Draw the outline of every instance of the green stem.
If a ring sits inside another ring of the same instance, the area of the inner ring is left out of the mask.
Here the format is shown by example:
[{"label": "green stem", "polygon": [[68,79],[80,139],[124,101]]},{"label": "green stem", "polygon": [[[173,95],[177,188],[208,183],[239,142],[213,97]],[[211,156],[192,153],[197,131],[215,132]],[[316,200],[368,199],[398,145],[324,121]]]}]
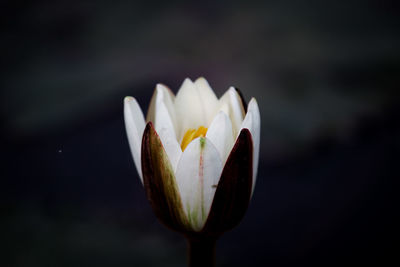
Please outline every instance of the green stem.
[{"label": "green stem", "polygon": [[215,254],[216,242],[216,238],[211,238],[188,238],[189,247],[189,251],[188,267],[215,267]]}]

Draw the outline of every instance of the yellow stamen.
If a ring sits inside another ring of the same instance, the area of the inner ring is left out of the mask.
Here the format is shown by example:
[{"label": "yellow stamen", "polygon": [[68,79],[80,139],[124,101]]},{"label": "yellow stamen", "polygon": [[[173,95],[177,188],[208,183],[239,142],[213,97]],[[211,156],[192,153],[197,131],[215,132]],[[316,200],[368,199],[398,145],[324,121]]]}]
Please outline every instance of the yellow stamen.
[{"label": "yellow stamen", "polygon": [[208,129],[206,127],[200,126],[197,130],[193,129],[188,129],[184,135],[183,140],[182,138],[181,147],[181,148],[183,152],[192,140],[198,137],[205,137],[206,134]]}]

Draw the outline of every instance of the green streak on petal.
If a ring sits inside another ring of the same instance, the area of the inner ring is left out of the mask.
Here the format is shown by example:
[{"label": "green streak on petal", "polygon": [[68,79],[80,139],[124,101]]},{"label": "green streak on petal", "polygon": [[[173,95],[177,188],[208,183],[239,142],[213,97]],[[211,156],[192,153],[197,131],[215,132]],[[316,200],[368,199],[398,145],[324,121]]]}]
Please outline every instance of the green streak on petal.
[{"label": "green streak on petal", "polygon": [[205,145],[206,141],[205,138],[201,137],[200,139],[200,143],[201,149],[203,149]]}]

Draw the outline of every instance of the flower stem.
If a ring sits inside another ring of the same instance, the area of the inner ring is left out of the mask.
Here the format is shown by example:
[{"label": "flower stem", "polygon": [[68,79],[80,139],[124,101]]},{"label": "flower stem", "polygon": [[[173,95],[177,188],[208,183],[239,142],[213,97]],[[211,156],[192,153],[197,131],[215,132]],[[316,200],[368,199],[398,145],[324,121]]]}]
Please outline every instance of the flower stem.
[{"label": "flower stem", "polygon": [[216,238],[208,237],[206,238],[188,238],[189,248],[188,252],[189,252],[188,266],[191,267],[215,267],[215,256]]}]

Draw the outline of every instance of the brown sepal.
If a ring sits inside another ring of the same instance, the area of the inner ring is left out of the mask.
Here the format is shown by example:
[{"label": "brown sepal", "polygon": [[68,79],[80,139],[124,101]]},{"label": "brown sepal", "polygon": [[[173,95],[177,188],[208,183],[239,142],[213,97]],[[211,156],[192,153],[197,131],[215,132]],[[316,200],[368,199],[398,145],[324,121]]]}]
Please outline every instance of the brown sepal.
[{"label": "brown sepal", "polygon": [[152,122],[148,122],[146,126],[143,136],[141,152],[142,158],[142,167],[144,187],[146,192],[147,197],[151,205],[153,210],[160,221],[170,228],[181,232],[186,230],[188,224],[183,209],[182,203],[172,167],[160,139],[153,126]]},{"label": "brown sepal", "polygon": [[251,134],[248,129],[242,129],[230,154],[227,160],[221,175],[208,218],[202,232],[210,234],[214,233],[216,235],[231,229],[239,223],[243,217],[250,201],[252,188],[253,144]]}]

